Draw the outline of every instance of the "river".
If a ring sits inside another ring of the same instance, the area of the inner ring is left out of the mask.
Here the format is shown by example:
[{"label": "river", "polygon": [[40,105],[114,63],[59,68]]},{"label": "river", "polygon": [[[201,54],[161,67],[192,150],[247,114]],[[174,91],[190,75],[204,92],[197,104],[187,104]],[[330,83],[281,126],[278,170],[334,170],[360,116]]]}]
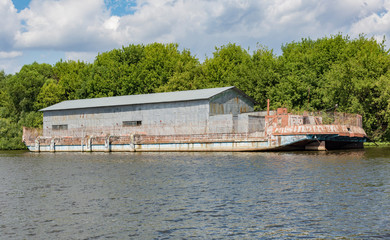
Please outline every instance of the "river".
[{"label": "river", "polygon": [[56,153],[0,152],[0,239],[219,239],[308,239],[312,238],[329,239],[342,238],[351,239],[390,239],[390,148],[373,148],[352,151],[258,153]]}]

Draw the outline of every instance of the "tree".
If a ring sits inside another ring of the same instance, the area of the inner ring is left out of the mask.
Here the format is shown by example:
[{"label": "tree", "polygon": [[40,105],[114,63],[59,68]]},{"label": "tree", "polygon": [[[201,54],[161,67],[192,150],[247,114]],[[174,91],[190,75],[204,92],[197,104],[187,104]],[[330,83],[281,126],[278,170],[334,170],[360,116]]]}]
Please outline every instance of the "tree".
[{"label": "tree", "polygon": [[277,100],[273,99],[271,94],[272,90],[280,81],[280,64],[277,57],[273,53],[273,51],[259,45],[257,50],[253,52],[252,59],[252,63],[249,67],[249,72],[248,77],[250,77],[249,84],[247,93],[256,100],[259,105],[258,108],[261,109],[265,109],[267,105],[267,99],[271,99],[271,103]]},{"label": "tree", "polygon": [[239,75],[245,75],[248,70],[249,69],[244,66],[250,64],[251,58],[247,51],[240,46],[230,43],[228,44],[216,49],[216,50],[213,54],[213,58],[207,58],[203,64],[203,72],[205,84],[205,87],[222,87],[230,85],[236,85],[241,84],[240,79],[237,79]]},{"label": "tree", "polygon": [[373,136],[376,140],[381,139],[388,134],[388,114],[386,110],[389,108],[389,82],[390,58],[388,52],[385,50],[384,43],[378,43],[374,38],[368,39],[363,35],[356,39],[350,41],[342,54],[342,60],[333,65],[330,71],[324,75],[325,80],[328,84],[326,101],[339,105],[339,111],[358,113],[363,115],[364,127],[368,135]]},{"label": "tree", "polygon": [[83,88],[84,84],[91,78],[91,74],[92,64],[85,63],[80,61],[65,61],[65,62],[61,60],[55,64],[53,70],[54,74],[54,78],[59,86],[63,91],[63,97],[60,97],[60,99],[72,100],[87,97],[83,93]]},{"label": "tree", "polygon": [[64,100],[66,100],[65,90],[61,85],[57,84],[55,80],[52,79],[48,79],[43,86],[40,91],[38,95],[34,104],[35,109],[41,109],[60,102]]},{"label": "tree", "polygon": [[232,43],[216,48],[212,56],[202,63],[186,49],[179,51],[177,44],[166,44],[156,43],[145,45],[131,45],[99,54],[92,64],[76,61],[60,61],[54,65],[35,63],[23,66],[19,72],[13,75],[7,75],[0,70],[0,149],[12,149],[21,148],[22,126],[42,127],[42,113],[37,110],[64,100],[185,90],[230,86],[235,85],[259,103],[256,109],[265,109],[267,98],[271,99],[271,108],[286,107],[299,110],[334,110],[338,105],[337,111],[363,114],[364,128],[368,135],[377,140],[390,140],[390,54],[385,48],[385,42],[379,43],[374,39],[362,35],[355,39],[338,34],[333,36],[316,39],[305,38],[298,42],[293,42],[282,45],[282,56],[275,56],[273,51],[261,45],[251,54],[240,46]]},{"label": "tree", "polygon": [[84,92],[86,97],[96,97],[141,94],[150,93],[158,91],[163,91],[163,87],[175,74],[179,74],[198,64],[198,60],[193,57],[188,50],[178,51],[178,44],[166,44],[154,43],[147,45],[132,45],[101,54],[97,56],[92,69],[92,78],[88,80],[85,85]]},{"label": "tree", "polygon": [[191,55],[190,51],[186,50],[183,50],[181,57],[177,63],[175,71],[173,75],[169,78],[168,82],[162,85],[156,89],[156,92],[160,92],[179,91],[200,89],[203,88],[202,81],[204,78],[203,74],[202,67],[197,59]]},{"label": "tree", "polygon": [[271,92],[272,97],[278,106],[285,106],[291,108],[301,108],[315,110],[321,110],[331,108],[332,103],[322,100],[327,97],[326,91],[322,91],[327,87],[328,83],[324,79],[324,74],[328,72],[334,64],[344,59],[342,55],[349,41],[349,36],[344,37],[340,34],[328,38],[326,37],[315,40],[308,38],[304,39],[300,42],[293,42],[282,46],[283,55],[279,59],[281,68],[280,71],[281,76],[280,81]]},{"label": "tree", "polygon": [[28,65],[23,66],[19,73],[16,74],[9,78],[9,82],[7,84],[7,90],[14,108],[14,114],[18,115],[22,112],[38,111],[34,104],[43,84],[45,83],[47,79],[52,78],[53,74],[53,70],[50,64],[39,64],[35,62],[34,64]]}]

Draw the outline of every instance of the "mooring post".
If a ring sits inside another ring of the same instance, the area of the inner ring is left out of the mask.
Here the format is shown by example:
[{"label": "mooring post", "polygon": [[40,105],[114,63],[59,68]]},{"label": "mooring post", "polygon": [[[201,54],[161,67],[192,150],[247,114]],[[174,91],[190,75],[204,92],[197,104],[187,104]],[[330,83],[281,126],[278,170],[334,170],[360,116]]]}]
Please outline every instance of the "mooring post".
[{"label": "mooring post", "polygon": [[135,152],[135,143],[134,145],[135,141],[135,137],[134,134],[131,134],[130,137],[130,144],[129,142],[130,151]]},{"label": "mooring post", "polygon": [[36,152],[40,152],[40,144],[38,136],[35,140],[35,147],[34,151]]},{"label": "mooring post", "polygon": [[105,152],[110,152],[111,151],[110,136],[107,136],[105,140]]},{"label": "mooring post", "polygon": [[90,152],[92,152],[92,140],[93,136],[90,136],[87,141],[87,150]]},{"label": "mooring post", "polygon": [[50,148],[50,152],[55,152],[55,138],[53,138],[51,139]]}]

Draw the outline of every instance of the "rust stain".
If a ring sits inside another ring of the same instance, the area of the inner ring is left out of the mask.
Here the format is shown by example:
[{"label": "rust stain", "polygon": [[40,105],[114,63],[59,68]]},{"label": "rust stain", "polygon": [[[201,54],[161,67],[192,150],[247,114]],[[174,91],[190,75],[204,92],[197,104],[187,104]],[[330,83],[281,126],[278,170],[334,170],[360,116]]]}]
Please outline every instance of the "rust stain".
[{"label": "rust stain", "polygon": [[279,127],[273,128],[272,133],[277,136],[284,135],[305,135],[309,134],[313,135],[318,134],[318,135],[323,134],[336,134],[342,136],[366,137],[366,134],[362,128],[354,126],[336,125],[299,125],[297,126],[289,126]]}]

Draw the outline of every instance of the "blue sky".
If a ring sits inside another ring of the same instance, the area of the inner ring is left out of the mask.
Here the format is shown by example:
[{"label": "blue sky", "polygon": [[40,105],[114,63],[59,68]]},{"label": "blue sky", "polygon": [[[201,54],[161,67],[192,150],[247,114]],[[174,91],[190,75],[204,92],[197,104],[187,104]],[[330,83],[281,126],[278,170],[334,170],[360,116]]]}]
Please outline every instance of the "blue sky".
[{"label": "blue sky", "polygon": [[[104,2],[107,7],[111,12],[113,15],[122,16],[134,13],[133,9],[132,8],[136,6],[136,1],[132,0],[105,0]],[[29,7],[29,4],[31,0],[12,0],[12,2],[15,8],[19,11]]]},{"label": "blue sky", "polygon": [[215,48],[230,43],[238,44],[251,52],[255,50],[259,44],[274,50],[277,55],[281,53],[280,48],[283,44],[309,37],[314,39],[341,33],[355,38],[362,33],[380,40],[390,35],[390,0],[229,0],[60,0],[0,0],[0,62],[0,69],[8,73],[15,73],[24,65],[34,62],[54,64],[60,60],[78,60],[92,62],[97,54],[131,44],[146,44],[155,42],[168,43],[178,43],[180,48],[187,48],[202,61],[207,57],[211,57]]},{"label": "blue sky", "polygon": [[27,8],[30,1],[31,0],[14,0],[12,1],[16,9],[20,10],[18,11],[25,9],[23,8]]}]

